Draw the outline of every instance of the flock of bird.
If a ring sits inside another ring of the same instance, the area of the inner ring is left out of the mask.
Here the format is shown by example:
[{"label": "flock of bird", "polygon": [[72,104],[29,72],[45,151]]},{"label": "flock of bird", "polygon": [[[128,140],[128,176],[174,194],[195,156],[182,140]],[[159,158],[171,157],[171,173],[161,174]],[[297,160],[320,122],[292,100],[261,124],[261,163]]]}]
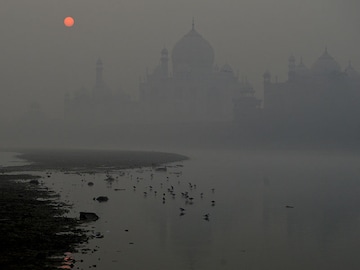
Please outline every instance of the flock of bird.
[{"label": "flock of bird", "polygon": [[[185,191],[183,185],[184,181],[177,181],[178,187],[175,188],[173,183],[171,183],[171,179],[167,175],[165,183],[161,182],[156,188],[156,184],[148,185],[143,183],[144,178],[139,176],[135,178],[137,184],[133,184],[132,188],[134,192],[142,189],[143,196],[146,198],[149,196],[154,196],[156,197],[161,196],[161,200],[162,204],[166,203],[168,199],[172,199],[181,198],[181,202],[185,205],[183,207],[179,207],[179,216],[184,216],[187,212],[185,207],[193,205],[197,199],[204,200],[205,192],[197,192],[197,184],[189,182],[185,185]],[[210,213],[206,213],[201,217],[206,221],[210,221]],[[209,203],[209,206],[215,207],[216,201],[212,199]],[[215,188],[211,188],[209,194],[215,194]],[[150,175],[150,179],[153,180],[155,176],[152,172]],[[177,180],[178,180],[181,173],[176,173]],[[130,175],[130,179],[133,180],[133,175]],[[162,172],[159,174],[163,174],[166,172]],[[210,196],[214,198],[214,195]]]}]

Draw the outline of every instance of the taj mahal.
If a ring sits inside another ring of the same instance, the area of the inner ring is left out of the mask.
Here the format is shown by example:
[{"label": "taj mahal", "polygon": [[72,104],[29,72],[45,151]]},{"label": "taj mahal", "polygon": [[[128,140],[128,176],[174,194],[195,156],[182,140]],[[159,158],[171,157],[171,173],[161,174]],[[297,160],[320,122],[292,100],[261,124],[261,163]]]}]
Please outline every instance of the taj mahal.
[{"label": "taj mahal", "polygon": [[335,59],[326,49],[309,69],[300,57],[297,62],[294,56],[290,56],[288,63],[288,79],[282,82],[273,79],[268,70],[263,75],[264,96],[263,101],[256,97],[254,87],[245,79],[240,79],[229,64],[225,63],[220,67],[214,64],[215,52],[211,45],[197,30],[193,21],[191,28],[174,46],[170,52],[167,48],[160,49],[159,64],[146,74],[139,84],[139,96],[138,100],[132,100],[126,94],[115,95],[107,85],[103,76],[103,64],[100,59],[96,62],[94,86],[91,93],[84,90],[72,95],[67,94],[65,98],[64,111],[66,121],[124,123],[122,122],[170,123],[210,123],[229,122],[261,126],[267,129],[278,126],[291,128],[295,126],[303,128],[315,128],[336,125],[353,127],[360,125],[359,117],[360,113],[360,75],[350,63],[344,70]]},{"label": "taj mahal", "polygon": [[263,109],[266,120],[271,122],[274,128],[286,128],[295,132],[314,132],[333,133],[335,132],[344,133],[356,130],[359,131],[360,123],[359,119],[360,111],[360,75],[351,64],[351,61],[346,68],[342,69],[340,65],[333,56],[329,53],[326,47],[321,56],[309,67],[306,66],[301,57],[296,62],[296,58],[292,55],[288,58],[288,77],[286,81],[281,82],[273,79],[269,71],[263,73],[264,91],[264,105]]},{"label": "taj mahal", "polygon": [[190,31],[177,42],[170,53],[166,48],[161,49],[159,65],[145,75],[139,86],[139,99],[135,102],[124,96],[114,96],[103,78],[103,62],[99,59],[96,64],[95,84],[91,94],[80,91],[75,97],[65,96],[65,117],[73,121],[77,119],[83,121],[95,121],[111,117],[112,121],[179,122],[213,122],[232,121],[234,117],[234,100],[243,100],[245,110],[260,110],[261,101],[255,97],[255,91],[247,80],[239,80],[238,76],[230,65],[226,64],[220,67],[214,65],[215,53],[210,43],[196,30],[193,22]]},{"label": "taj mahal", "polygon": [[[179,40],[175,45],[171,53],[172,73],[170,75],[169,64],[169,53],[167,49],[161,50],[160,62],[159,66],[155,68],[153,72],[147,76],[145,81],[140,84],[140,101],[147,112],[154,117],[160,119],[164,116],[169,117],[176,121],[208,121],[212,122],[221,121],[232,121],[233,117],[234,104],[234,100],[246,96],[251,98],[253,109],[260,108],[261,101],[254,97],[255,92],[251,86],[247,81],[240,81],[230,65],[226,64],[220,67],[214,66],[214,51],[210,43],[197,32],[193,22],[192,29]],[[156,111],[152,110],[156,107]]]}]

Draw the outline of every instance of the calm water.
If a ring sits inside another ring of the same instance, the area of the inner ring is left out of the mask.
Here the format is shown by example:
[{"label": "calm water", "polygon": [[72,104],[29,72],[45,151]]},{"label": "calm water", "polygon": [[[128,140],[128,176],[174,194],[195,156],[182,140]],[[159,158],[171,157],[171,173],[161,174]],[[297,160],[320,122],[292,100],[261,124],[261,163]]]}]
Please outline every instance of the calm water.
[{"label": "calm water", "polygon": [[18,158],[19,153],[14,152],[10,152],[0,151],[0,169],[1,167],[12,166],[20,166],[25,165],[30,163],[26,161]]},{"label": "calm water", "polygon": [[[360,162],[359,156],[338,153],[254,152],[207,151],[183,153],[192,158],[187,161],[170,164],[167,172],[158,172],[150,168],[110,172],[115,181],[106,181],[106,174],[67,174],[56,172],[45,180],[47,185],[60,192],[63,200],[74,203],[74,207],[70,215],[78,216],[80,211],[96,212],[101,218],[88,225],[93,232],[102,234],[105,238],[95,238],[86,246],[92,250],[86,254],[75,254],[77,261],[75,268],[86,269],[95,265],[99,269],[275,269],[358,269],[360,245]],[[99,203],[92,198],[103,195],[110,197],[108,202]],[[193,199],[193,203],[182,196],[186,191]],[[168,190],[173,188],[175,194],[174,198]],[[186,209],[182,216],[179,207]],[[209,214],[208,220],[204,219],[204,214]],[[94,182],[93,186],[88,186],[88,182]]]}]

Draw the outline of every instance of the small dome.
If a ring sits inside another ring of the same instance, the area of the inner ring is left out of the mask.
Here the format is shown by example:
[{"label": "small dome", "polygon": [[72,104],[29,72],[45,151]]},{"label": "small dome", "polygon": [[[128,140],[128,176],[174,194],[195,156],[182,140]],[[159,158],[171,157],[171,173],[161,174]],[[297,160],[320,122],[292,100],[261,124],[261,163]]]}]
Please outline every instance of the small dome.
[{"label": "small dome", "polygon": [[360,74],[355,70],[351,64],[351,63],[350,61],[348,67],[345,68],[345,72],[348,76],[350,78],[359,78],[360,76]]},{"label": "small dome", "polygon": [[165,48],[163,48],[161,52],[162,55],[168,55],[168,50]]},{"label": "small dome", "polygon": [[327,49],[325,49],[325,51],[313,65],[311,69],[314,73],[321,74],[327,74],[335,72],[341,72],[341,70],[340,66],[335,60],[327,51]]},{"label": "small dome", "polygon": [[97,66],[102,66],[103,64],[102,60],[99,58],[98,59],[96,63]]},{"label": "small dome", "polygon": [[225,64],[221,67],[220,72],[227,73],[233,73],[233,71],[232,67],[228,64]]},{"label": "small dome", "polygon": [[271,76],[270,72],[268,70],[264,72],[263,77],[266,78],[270,78]]},{"label": "small dome", "polygon": [[173,68],[174,74],[185,73],[183,72],[204,73],[211,73],[214,61],[214,51],[212,47],[209,42],[204,39],[194,28],[194,27],[182,38],[176,43],[172,51],[172,58]]},{"label": "small dome", "polygon": [[309,70],[304,64],[302,60],[302,57],[300,61],[300,62],[296,67],[296,75],[304,76],[309,75],[310,71]]},{"label": "small dome", "polygon": [[248,81],[246,78],[245,81],[241,82],[241,90],[244,92],[248,93],[252,93],[254,92],[253,87]]}]

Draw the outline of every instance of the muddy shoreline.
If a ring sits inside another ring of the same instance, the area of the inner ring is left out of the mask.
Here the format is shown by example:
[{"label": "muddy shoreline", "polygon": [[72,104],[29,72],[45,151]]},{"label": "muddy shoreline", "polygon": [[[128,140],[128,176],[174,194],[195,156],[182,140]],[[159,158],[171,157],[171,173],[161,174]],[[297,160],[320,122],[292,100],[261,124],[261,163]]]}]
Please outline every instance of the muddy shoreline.
[{"label": "muddy shoreline", "polygon": [[29,165],[5,167],[1,168],[3,172],[12,171],[32,171],[55,170],[65,170],[74,171],[78,170],[87,171],[91,170],[98,171],[104,171],[114,169],[125,169],[143,167],[156,166],[167,163],[189,159],[186,156],[178,154],[164,152],[144,151],[129,151],[107,150],[14,150],[14,152],[19,152],[18,158],[26,161],[30,163]]},{"label": "muddy shoreline", "polygon": [[[64,263],[65,253],[79,250],[80,245],[86,243],[89,237],[80,220],[63,216],[71,206],[57,200],[58,195],[41,184],[47,179],[35,175],[37,171],[62,170],[67,171],[92,171],[97,172],[114,169],[122,169],[151,166],[157,166],[161,164],[188,159],[184,156],[170,153],[151,152],[74,150],[69,151],[51,150],[31,151],[21,151],[18,157],[31,163],[30,165],[7,167],[2,167],[0,175],[0,242],[0,265],[10,269],[56,269]],[[72,268],[75,261],[71,261],[68,267]],[[31,174],[25,174],[20,172],[31,172]]]},{"label": "muddy shoreline", "polygon": [[63,256],[64,252],[71,252],[75,251],[77,245],[84,243],[88,240],[88,238],[85,230],[79,228],[81,222],[76,219],[65,217],[64,215],[68,210],[70,206],[56,200],[57,194],[44,188],[39,184],[41,180],[39,176],[24,174],[1,174],[0,177],[0,243],[0,264],[8,269],[53,269],[62,264],[51,257]]}]

